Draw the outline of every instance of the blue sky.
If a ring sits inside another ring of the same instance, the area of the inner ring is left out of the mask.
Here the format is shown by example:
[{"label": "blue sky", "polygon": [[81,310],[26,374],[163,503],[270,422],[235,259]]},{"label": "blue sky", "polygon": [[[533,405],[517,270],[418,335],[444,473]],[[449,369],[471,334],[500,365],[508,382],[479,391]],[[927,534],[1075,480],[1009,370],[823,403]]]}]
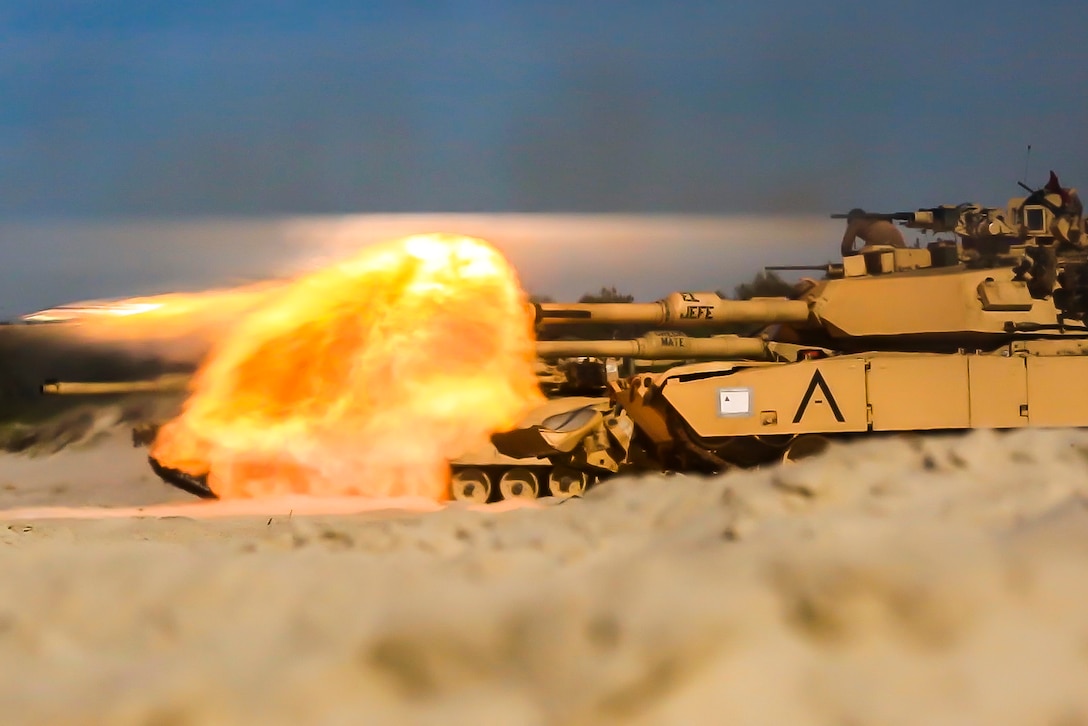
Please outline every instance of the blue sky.
[{"label": "blue sky", "polygon": [[1088,2],[1064,2],[758,3],[555,0],[548,2],[193,2],[44,0],[0,3],[0,211],[3,219],[158,217],[395,211],[628,211],[825,213],[854,207],[907,209],[947,202],[1005,203],[1024,173],[1026,144],[1033,145],[1029,182],[1040,185],[1053,166],[1067,183],[1088,188]]}]

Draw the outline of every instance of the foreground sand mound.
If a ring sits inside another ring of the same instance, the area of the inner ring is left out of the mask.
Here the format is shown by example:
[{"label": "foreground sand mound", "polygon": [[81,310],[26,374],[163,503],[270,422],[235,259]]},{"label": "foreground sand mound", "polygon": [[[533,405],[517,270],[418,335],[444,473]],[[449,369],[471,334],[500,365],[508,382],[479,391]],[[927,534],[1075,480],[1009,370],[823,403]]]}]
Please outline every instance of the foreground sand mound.
[{"label": "foreground sand mound", "polygon": [[396,513],[352,517],[8,521],[0,529],[6,555],[0,562],[0,695],[7,717],[26,723],[477,723],[1088,724],[1088,432],[1027,432],[884,441],[835,448],[826,457],[800,465],[707,480],[680,476],[617,480],[602,486],[581,502],[499,513],[453,507],[427,515]]}]

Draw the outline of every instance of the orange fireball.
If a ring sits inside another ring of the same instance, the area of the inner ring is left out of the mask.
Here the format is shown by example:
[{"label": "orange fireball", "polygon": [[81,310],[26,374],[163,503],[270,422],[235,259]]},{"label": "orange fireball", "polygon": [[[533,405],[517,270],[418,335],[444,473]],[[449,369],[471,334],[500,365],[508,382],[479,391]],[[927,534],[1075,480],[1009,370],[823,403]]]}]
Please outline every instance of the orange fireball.
[{"label": "orange fireball", "polygon": [[211,353],[193,380],[193,391],[180,416],[161,429],[150,453],[163,465],[197,476],[207,474],[209,488],[222,498],[289,494],[447,497],[448,460],[481,444],[491,432],[509,427],[541,398],[533,371],[534,343],[531,318],[515,273],[498,251],[480,239],[428,234],[369,248],[357,257],[308,276],[278,290],[237,323]]}]

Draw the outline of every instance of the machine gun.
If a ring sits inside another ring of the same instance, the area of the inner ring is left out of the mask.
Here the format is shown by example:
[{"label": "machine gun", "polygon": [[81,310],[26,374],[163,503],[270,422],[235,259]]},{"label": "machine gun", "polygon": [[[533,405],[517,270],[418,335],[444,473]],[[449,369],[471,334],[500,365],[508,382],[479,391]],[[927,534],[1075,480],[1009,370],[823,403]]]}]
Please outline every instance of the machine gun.
[{"label": "machine gun", "polygon": [[1004,240],[1009,247],[1018,244],[1056,244],[1060,247],[1080,247],[1083,243],[1084,227],[1083,208],[1076,189],[1061,186],[1056,175],[1051,171],[1049,181],[1044,187],[1033,189],[1023,182],[1016,182],[1029,196],[1010,198],[1007,207],[987,207],[971,203],[923,208],[911,212],[871,213],[857,208],[845,214],[832,214],[830,218],[858,221],[900,223],[903,227],[937,233],[954,233],[961,238],[965,249],[992,247],[985,240]]},{"label": "machine gun", "polygon": [[831,214],[832,219],[846,219],[850,222],[866,221],[900,222],[905,228],[937,233],[954,233],[966,240],[973,240],[989,238],[1012,238],[1017,236],[1017,230],[1007,221],[1006,209],[985,207],[976,204],[964,203],[957,205],[942,205],[909,212],[871,213],[858,209],[846,214]]},{"label": "machine gun", "polygon": [[974,205],[944,205],[936,207],[920,209],[912,212],[873,213],[860,209],[854,209],[847,213],[838,213],[830,215],[832,219],[885,221],[890,222],[902,222],[904,227],[915,229],[922,229],[938,233],[954,231],[961,218],[964,208]]}]

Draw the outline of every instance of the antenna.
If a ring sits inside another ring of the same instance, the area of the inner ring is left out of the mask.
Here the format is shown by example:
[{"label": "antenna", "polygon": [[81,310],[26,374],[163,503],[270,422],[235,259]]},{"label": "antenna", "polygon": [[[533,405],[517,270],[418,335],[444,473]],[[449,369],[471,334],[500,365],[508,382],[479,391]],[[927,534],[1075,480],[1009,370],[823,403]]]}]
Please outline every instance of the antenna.
[{"label": "antenna", "polygon": [[1025,169],[1023,177],[1025,181],[1029,178],[1028,174],[1029,168],[1029,163],[1031,151],[1031,144],[1028,144],[1027,147],[1025,159]]}]

